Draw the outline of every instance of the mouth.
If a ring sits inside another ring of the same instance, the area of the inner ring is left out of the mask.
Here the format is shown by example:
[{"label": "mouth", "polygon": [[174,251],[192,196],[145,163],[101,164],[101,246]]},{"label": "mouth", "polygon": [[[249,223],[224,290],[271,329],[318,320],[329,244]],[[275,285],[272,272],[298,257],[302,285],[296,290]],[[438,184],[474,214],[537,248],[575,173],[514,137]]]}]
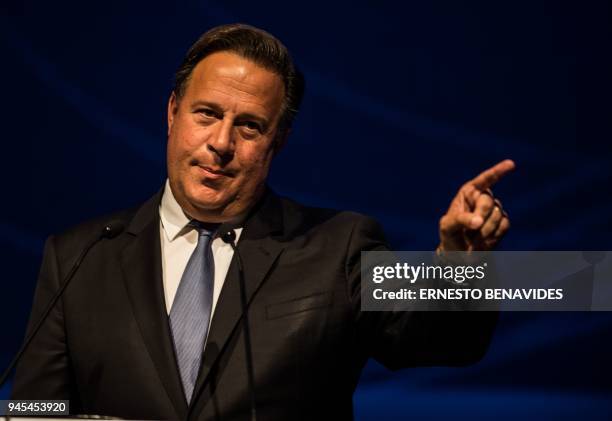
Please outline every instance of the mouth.
[{"label": "mouth", "polygon": [[220,179],[224,177],[233,177],[233,174],[231,172],[212,167],[197,164],[196,166],[199,172],[205,177],[209,179]]}]

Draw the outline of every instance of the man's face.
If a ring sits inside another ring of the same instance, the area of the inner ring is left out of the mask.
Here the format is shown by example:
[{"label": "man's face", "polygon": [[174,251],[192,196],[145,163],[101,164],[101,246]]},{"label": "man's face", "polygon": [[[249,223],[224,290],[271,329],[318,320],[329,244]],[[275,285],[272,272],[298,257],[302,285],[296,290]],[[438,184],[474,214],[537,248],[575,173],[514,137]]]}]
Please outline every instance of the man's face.
[{"label": "man's face", "polygon": [[277,126],[281,112],[284,95],[284,86],[281,77],[250,61],[230,52],[218,52],[206,57],[194,68],[183,97],[179,100],[172,94],[168,106],[168,127],[167,168],[172,191],[177,201],[188,215],[199,220],[210,222],[225,222],[243,214],[257,201],[263,191],[272,158],[277,148]]}]

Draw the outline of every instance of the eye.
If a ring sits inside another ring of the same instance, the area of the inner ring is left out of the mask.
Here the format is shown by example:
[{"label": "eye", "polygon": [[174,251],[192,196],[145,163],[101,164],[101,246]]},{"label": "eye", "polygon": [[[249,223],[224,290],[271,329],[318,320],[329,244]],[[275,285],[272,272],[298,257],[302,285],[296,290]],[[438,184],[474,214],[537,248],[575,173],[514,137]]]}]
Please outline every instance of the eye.
[{"label": "eye", "polygon": [[244,139],[254,139],[260,136],[263,132],[262,126],[258,122],[252,121],[243,121],[235,123],[236,125],[242,135]]},{"label": "eye", "polygon": [[217,115],[217,113],[210,109],[205,108],[201,109],[198,109],[197,112],[198,113],[206,117],[211,118],[215,118]]},{"label": "eye", "polygon": [[244,123],[244,127],[245,127],[249,130],[253,131],[257,131],[260,132],[261,130],[260,126],[256,123],[251,121],[248,121]]}]

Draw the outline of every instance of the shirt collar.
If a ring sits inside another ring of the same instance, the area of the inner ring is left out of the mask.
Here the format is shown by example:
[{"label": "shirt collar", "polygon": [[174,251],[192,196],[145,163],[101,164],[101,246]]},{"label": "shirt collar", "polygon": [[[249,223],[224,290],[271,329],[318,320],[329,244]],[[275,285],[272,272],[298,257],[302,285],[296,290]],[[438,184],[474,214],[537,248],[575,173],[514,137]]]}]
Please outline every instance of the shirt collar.
[{"label": "shirt collar", "polygon": [[[168,178],[165,184],[164,191],[160,205],[160,217],[162,226],[168,241],[173,242],[176,238],[194,228],[190,224],[191,218],[186,215],[179,204],[176,200],[173,194],[169,182]],[[239,233],[242,229],[242,225],[246,215],[242,215],[228,222]]]},{"label": "shirt collar", "polygon": [[183,211],[173,194],[168,180],[167,178],[162,199],[160,205],[160,217],[163,229],[169,241],[171,242],[179,236],[188,226],[190,219]]}]

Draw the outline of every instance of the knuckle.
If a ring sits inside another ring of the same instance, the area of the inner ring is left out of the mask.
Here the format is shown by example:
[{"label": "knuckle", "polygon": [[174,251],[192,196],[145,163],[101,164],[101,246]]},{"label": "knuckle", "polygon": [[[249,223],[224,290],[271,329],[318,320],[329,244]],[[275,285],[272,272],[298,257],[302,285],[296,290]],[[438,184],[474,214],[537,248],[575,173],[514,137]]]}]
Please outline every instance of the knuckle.
[{"label": "knuckle", "polygon": [[510,223],[508,219],[507,218],[503,218],[499,225],[499,226],[496,232],[496,237],[500,237],[504,235],[510,228]]},{"label": "knuckle", "polygon": [[493,209],[494,203],[492,199],[489,195],[485,194],[482,194],[479,199],[479,204],[481,209],[486,212],[490,212]]},{"label": "knuckle", "polygon": [[501,209],[497,206],[494,207],[493,217],[496,223],[499,224],[503,219],[503,215]]},{"label": "knuckle", "polygon": [[496,229],[498,228],[497,224],[496,224],[490,223],[492,224],[489,224],[483,228],[483,237],[488,237],[495,233]]}]

